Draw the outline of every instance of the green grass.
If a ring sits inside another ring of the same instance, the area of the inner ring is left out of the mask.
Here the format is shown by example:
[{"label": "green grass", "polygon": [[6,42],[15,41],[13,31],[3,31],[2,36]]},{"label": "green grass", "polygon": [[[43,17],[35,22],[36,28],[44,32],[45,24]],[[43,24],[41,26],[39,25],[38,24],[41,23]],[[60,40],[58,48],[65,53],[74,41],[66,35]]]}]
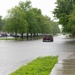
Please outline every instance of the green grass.
[{"label": "green grass", "polygon": [[15,40],[15,38],[0,38],[0,40]]},{"label": "green grass", "polygon": [[23,66],[14,72],[9,75],[49,75],[52,69],[57,62],[58,60],[58,56],[47,56],[45,57],[39,57],[31,62],[24,66]]}]

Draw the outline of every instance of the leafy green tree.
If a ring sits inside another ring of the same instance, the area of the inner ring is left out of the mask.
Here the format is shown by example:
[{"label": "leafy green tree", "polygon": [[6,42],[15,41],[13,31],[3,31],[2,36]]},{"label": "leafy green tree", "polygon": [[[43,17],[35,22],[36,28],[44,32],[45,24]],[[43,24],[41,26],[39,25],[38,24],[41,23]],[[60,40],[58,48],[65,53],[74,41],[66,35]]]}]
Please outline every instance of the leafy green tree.
[{"label": "leafy green tree", "polygon": [[32,8],[31,1],[30,0],[26,0],[26,2],[20,1],[18,7],[19,5],[20,9],[21,7],[24,12],[28,11]]},{"label": "leafy green tree", "polygon": [[42,28],[43,32],[44,33],[50,33],[51,30],[50,19],[48,16],[44,16],[43,19],[43,24],[42,22],[43,26]]},{"label": "leafy green tree", "polygon": [[55,22],[51,21],[51,19],[47,16],[42,15],[41,9],[35,8],[34,9],[31,5],[31,1],[27,0],[26,2],[22,2],[22,1],[18,3],[20,4],[12,8],[8,11],[8,15],[3,19],[4,25],[3,30],[8,32],[15,33],[16,37],[18,33],[21,34],[21,38],[23,39],[23,34],[26,33],[27,33],[27,39],[28,37],[29,32],[31,35],[34,34],[34,37],[36,33],[38,36],[38,33],[44,33],[42,34],[49,33],[54,34],[58,32],[53,32],[57,30],[57,26]]},{"label": "leafy green tree", "polygon": [[42,22],[40,26],[41,26],[41,33],[46,34],[54,34],[55,35],[56,34],[60,32],[58,31],[60,31],[58,27],[58,23],[53,21],[47,16],[43,16],[42,18]]},{"label": "leafy green tree", "polygon": [[[70,30],[73,35],[75,35],[75,9],[74,9],[70,15],[69,16],[69,25],[68,25]],[[74,7],[75,8],[75,5]]]},{"label": "leafy green tree", "polygon": [[28,28],[28,33],[32,34],[30,35],[34,34],[35,37],[35,33],[39,33],[40,31],[40,24],[39,19],[41,16],[41,10],[36,8],[33,8],[27,12],[27,16]]},{"label": "leafy green tree", "polygon": [[2,30],[5,32],[9,32],[8,33],[12,30],[10,24],[10,19],[6,17],[3,19],[3,23],[4,25]]},{"label": "leafy green tree", "polygon": [[14,34],[17,35],[17,33],[20,33],[22,38],[23,38],[23,33],[26,33],[28,29],[28,22],[26,20],[26,10],[27,12],[30,8],[30,1],[25,1],[27,2],[20,2],[18,6],[16,6],[8,11],[8,14],[6,20],[8,22],[6,26],[5,25],[4,29],[9,29],[7,28],[9,24],[10,29],[10,32],[16,33]]},{"label": "leafy green tree", "polygon": [[57,0],[56,5],[57,3],[57,5],[53,13],[55,14],[53,15],[59,19],[59,23],[63,25],[63,31],[69,33],[71,33],[72,27],[69,23],[70,19],[69,20],[70,16],[69,15],[71,14],[73,10],[73,6],[75,5],[75,0]]},{"label": "leafy green tree", "polygon": [[17,35],[17,33],[20,33],[22,38],[23,38],[23,32],[24,34],[27,30],[27,22],[25,18],[26,16],[24,11],[19,7],[16,7],[12,9],[9,11],[9,17],[10,21],[11,25],[10,23],[11,29],[14,33],[15,31],[15,35]]},{"label": "leafy green tree", "polygon": [[0,16],[0,31],[2,31],[3,25],[2,16]]},{"label": "leafy green tree", "polygon": [[58,22],[53,22],[53,20],[51,24],[52,26],[52,34],[55,35],[58,33],[60,33],[60,30],[58,26],[59,25]]}]

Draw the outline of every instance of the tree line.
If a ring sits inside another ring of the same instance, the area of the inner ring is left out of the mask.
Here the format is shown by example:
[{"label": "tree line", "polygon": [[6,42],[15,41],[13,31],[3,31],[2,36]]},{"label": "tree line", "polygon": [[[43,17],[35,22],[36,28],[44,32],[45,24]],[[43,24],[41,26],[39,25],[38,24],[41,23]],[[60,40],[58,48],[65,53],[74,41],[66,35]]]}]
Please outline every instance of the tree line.
[{"label": "tree line", "polygon": [[35,8],[32,7],[31,2],[30,0],[25,1],[27,2],[20,1],[18,5],[8,10],[8,13],[5,18],[2,19],[0,16],[0,31],[2,31],[10,33],[15,33],[16,36],[18,33],[21,34],[21,38],[23,39],[23,36],[25,32],[27,35],[28,38],[28,34],[31,34],[31,36],[37,34],[38,37],[38,33],[44,34],[48,33],[49,34],[57,34],[59,32],[58,23],[53,21],[54,20],[52,20],[47,16],[46,15],[44,16],[41,11],[41,9]]}]

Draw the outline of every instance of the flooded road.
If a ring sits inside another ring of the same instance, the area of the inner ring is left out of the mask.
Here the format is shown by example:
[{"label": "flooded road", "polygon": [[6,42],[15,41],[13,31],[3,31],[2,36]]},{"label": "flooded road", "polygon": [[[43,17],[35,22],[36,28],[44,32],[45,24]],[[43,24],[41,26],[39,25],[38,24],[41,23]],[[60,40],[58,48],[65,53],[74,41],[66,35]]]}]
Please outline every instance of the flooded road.
[{"label": "flooded road", "polygon": [[14,71],[21,66],[27,63],[40,56],[46,56],[50,55],[48,56],[52,55],[54,56],[58,55],[59,57],[58,61],[59,60],[62,60],[66,58],[72,58],[70,57],[74,54],[75,50],[75,39],[69,39],[64,37],[66,36],[60,35],[62,36],[58,36],[54,37],[54,42],[42,42],[42,39],[29,41],[7,41],[9,40],[5,41],[1,41],[0,39],[0,75],[7,75]]},{"label": "flooded road", "polygon": [[59,59],[57,63],[55,65],[50,74],[51,75],[75,75],[75,38],[70,39],[72,38],[70,38],[68,39],[64,38],[66,39],[62,41],[64,42],[59,45],[60,47],[58,48],[61,48],[60,51],[58,50]]}]

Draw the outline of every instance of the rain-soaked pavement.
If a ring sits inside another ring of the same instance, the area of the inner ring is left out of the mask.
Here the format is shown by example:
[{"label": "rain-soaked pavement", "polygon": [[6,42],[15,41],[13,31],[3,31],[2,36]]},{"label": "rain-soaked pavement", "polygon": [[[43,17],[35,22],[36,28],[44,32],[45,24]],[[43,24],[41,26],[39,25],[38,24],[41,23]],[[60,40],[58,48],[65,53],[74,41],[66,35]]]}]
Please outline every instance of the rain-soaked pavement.
[{"label": "rain-soaked pavement", "polygon": [[[58,62],[55,66],[54,68],[60,67],[58,68],[60,69],[54,70],[56,69],[52,70],[55,71],[51,73],[54,73],[50,75],[58,75],[57,71],[60,70],[60,72],[59,75],[63,75],[61,74],[60,73],[66,71],[66,70],[68,67],[68,70],[67,72],[69,72],[69,70],[73,69],[72,72],[74,73],[74,66],[72,69],[72,67],[70,67],[70,65],[71,65],[75,63],[72,63],[68,64],[67,63],[71,62],[71,59],[72,61],[72,62],[75,61],[75,60],[74,60],[71,58],[75,58],[74,55],[75,57],[75,39],[69,39],[67,38],[66,40],[65,36],[61,35],[62,36],[58,36],[54,37],[54,42],[42,42],[42,39],[29,41],[7,41],[9,40],[5,41],[1,41],[0,39],[0,75],[8,75],[12,72],[19,68],[21,66],[26,64],[36,58],[40,56],[46,56],[51,55],[55,56],[58,55],[59,57]],[[66,67],[66,63],[69,66],[68,66]],[[62,74],[64,75],[68,75],[68,74]],[[63,71],[62,68],[65,68]],[[72,75],[70,74],[70,72],[69,75]]]},{"label": "rain-soaked pavement", "polygon": [[[75,39],[73,38],[73,39],[66,39],[66,41],[64,41],[64,43],[63,43],[64,45],[62,45],[63,46],[62,50],[63,50],[63,54],[61,58],[61,55],[59,55],[59,59],[58,61],[54,67],[51,72],[50,75],[75,75]],[[63,58],[63,59],[60,59]],[[61,49],[60,49],[61,50]],[[66,57],[65,56],[66,56]],[[65,58],[64,57],[65,57]]]}]

